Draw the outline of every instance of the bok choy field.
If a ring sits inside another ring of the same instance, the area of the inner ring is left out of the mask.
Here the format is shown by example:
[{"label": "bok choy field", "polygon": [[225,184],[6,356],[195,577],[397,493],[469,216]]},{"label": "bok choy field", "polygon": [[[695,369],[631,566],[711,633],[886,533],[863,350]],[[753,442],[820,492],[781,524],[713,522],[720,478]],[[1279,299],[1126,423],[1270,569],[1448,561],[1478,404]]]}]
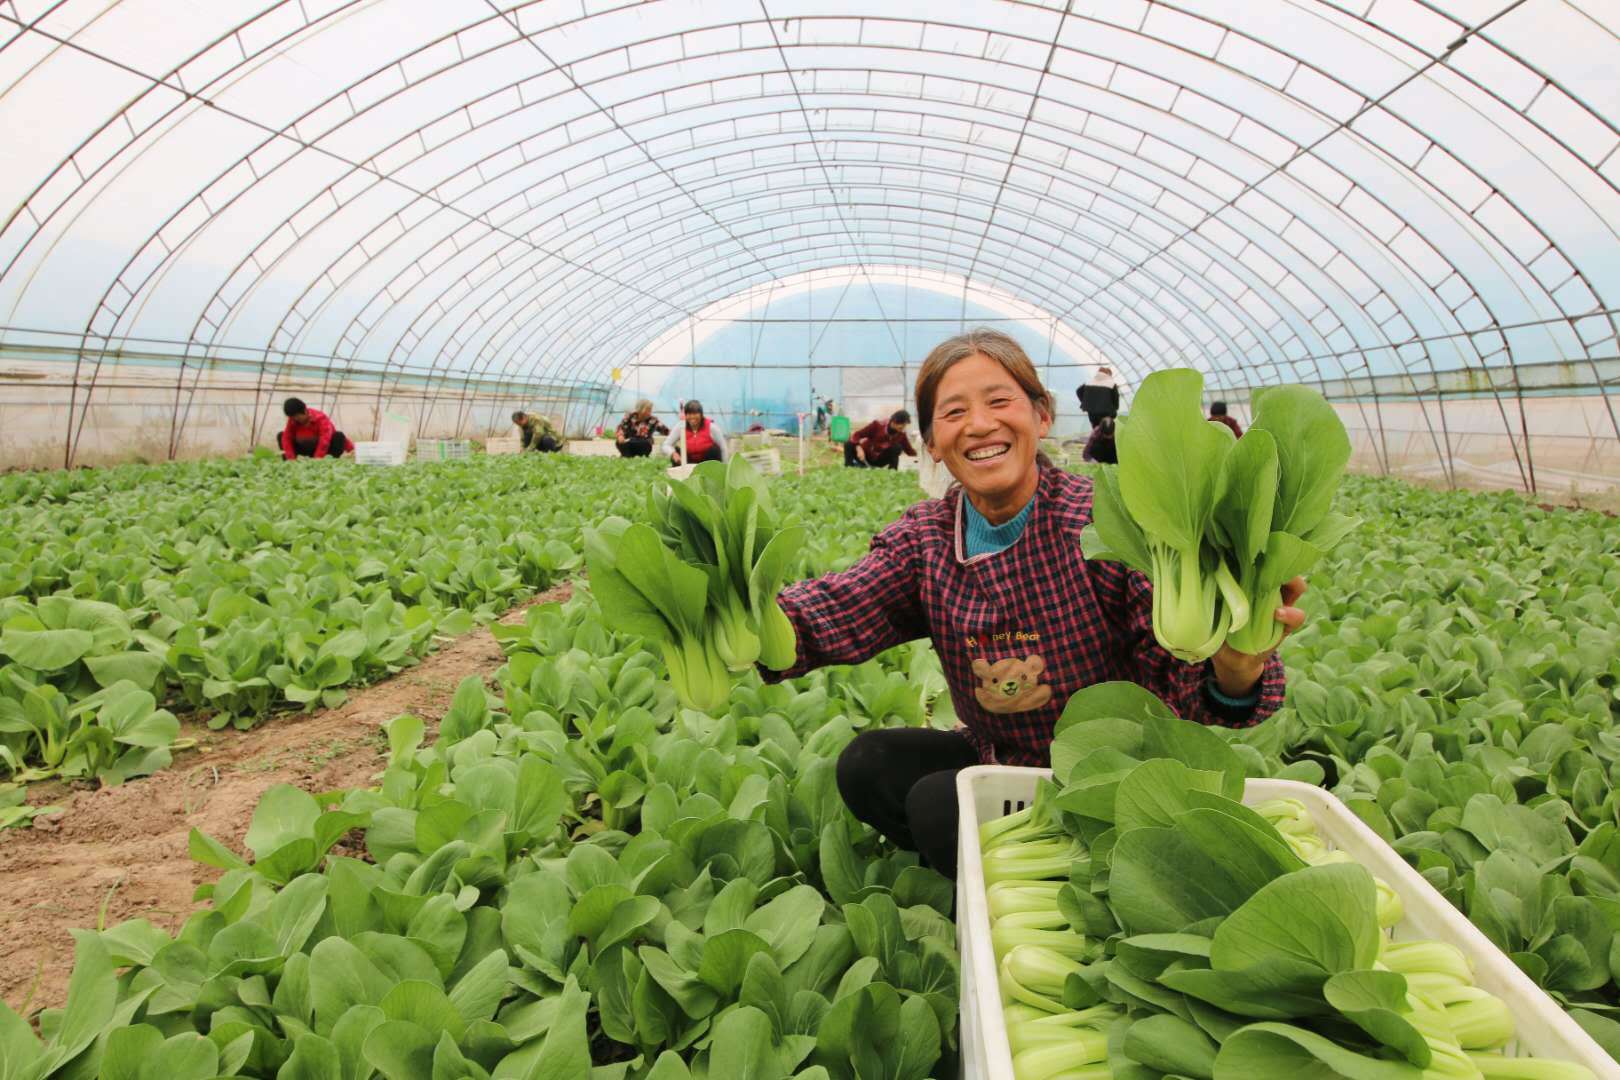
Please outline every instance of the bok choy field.
[{"label": "bok choy field", "polygon": [[[875,726],[954,724],[938,663],[926,641],[777,686],[744,675],[711,714],[679,709],[659,651],[606,620],[582,577],[582,530],[611,514],[644,520],[657,465],[539,455],[381,469],[287,467],[278,462],[216,462],[0,477],[0,826],[0,844],[43,844],[40,786],[71,816],[81,793],[177,768],[199,734],[278,724],[405,670],[454,636],[487,625],[504,659],[459,683],[443,715],[400,715],[384,724],[384,768],[366,785],[335,790],[269,785],[238,839],[192,831],[188,855],[208,870],[195,907],[75,930],[67,985],[0,1007],[0,1077],[359,1078],[924,1080],[954,1074],[959,985],[952,884],[855,821],[837,795],[833,763],[854,734]],[[1347,477],[1338,506],[1364,523],[1312,573],[1306,628],[1285,642],[1289,705],[1259,728],[1227,733],[1250,775],[1308,779],[1334,791],[1606,1046],[1620,1055],[1620,736],[1620,527],[1598,513],[1538,510],[1513,497],[1425,491],[1388,480]],[[770,481],[775,507],[810,531],[791,578],[845,567],[920,493],[904,473],[828,469]],[[530,607],[520,622],[492,622],[511,605],[572,576],[572,598]]]}]

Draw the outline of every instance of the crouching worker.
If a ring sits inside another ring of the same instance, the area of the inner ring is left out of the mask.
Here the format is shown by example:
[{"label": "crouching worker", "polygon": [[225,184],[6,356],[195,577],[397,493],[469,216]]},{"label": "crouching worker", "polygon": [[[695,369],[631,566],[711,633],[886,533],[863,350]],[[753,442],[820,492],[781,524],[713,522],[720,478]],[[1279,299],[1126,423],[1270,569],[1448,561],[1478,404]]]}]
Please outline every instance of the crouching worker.
[{"label": "crouching worker", "polygon": [[901,453],[916,457],[916,452],[909,440],[906,429],[911,419],[909,413],[902,409],[895,412],[886,421],[875,420],[854,434],[844,446],[845,467],[861,467],[897,469]]},{"label": "crouching worker", "polygon": [[669,429],[653,413],[653,402],[647,399],[641,399],[633,410],[625,414],[615,433],[616,446],[621,457],[649,457],[652,452],[654,436],[669,435]]},{"label": "crouching worker", "polygon": [[[909,639],[930,638],[942,662],[960,726],[956,731],[901,727],[863,732],[844,749],[836,768],[839,791],[854,815],[947,876],[955,873],[958,815],[954,779],[961,768],[982,763],[1047,766],[1056,721],[1069,697],[1082,687],[1107,681],[1132,680],[1156,694],[1185,719],[1212,725],[1250,726],[1270,715],[1284,700],[1284,669],[1275,654],[1249,655],[1225,647],[1207,663],[1184,664],[1156,643],[1152,627],[1153,590],[1147,578],[1115,562],[1084,560],[1077,537],[1092,514],[1092,480],[1054,467],[1037,451],[1053,420],[1053,401],[1021,347],[1004,333],[981,329],[949,339],[933,350],[919,370],[914,396],[925,451],[957,481],[943,498],[919,502],[872,540],[870,553],[850,569],[783,588],[778,599],[796,633],[796,665],[767,679],[791,678],[821,666],[858,663]],[[1292,631],[1306,618],[1293,604],[1305,587],[1297,578],[1284,587],[1277,618]]]},{"label": "crouching worker", "polygon": [[300,398],[285,399],[283,411],[288,420],[278,442],[285,459],[290,461],[297,457],[326,458],[339,458],[353,445],[341,431],[337,431],[329,417],[322,411],[309,408]]},{"label": "crouching worker", "polygon": [[511,420],[519,430],[522,441],[522,447],[525,451],[548,452],[560,451],[563,445],[561,437],[546,417],[535,414],[527,414],[522,411],[513,411]]},{"label": "crouching worker", "polygon": [[[727,445],[719,424],[705,415],[701,403],[695,400],[688,400],[683,407],[684,426],[666,436],[661,452],[669,455],[672,465],[695,464],[707,461],[727,461]],[[687,461],[682,460],[683,438]]]}]

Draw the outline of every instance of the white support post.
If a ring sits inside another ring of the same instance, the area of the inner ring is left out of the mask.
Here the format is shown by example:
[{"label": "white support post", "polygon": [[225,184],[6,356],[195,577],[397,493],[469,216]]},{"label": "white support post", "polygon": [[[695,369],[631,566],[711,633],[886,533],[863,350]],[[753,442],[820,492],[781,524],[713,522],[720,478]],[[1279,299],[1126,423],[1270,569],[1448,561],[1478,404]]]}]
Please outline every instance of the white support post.
[{"label": "white support post", "polygon": [[796,414],[798,422],[798,475],[803,477],[805,469],[807,440],[805,428],[806,413],[801,412]]}]

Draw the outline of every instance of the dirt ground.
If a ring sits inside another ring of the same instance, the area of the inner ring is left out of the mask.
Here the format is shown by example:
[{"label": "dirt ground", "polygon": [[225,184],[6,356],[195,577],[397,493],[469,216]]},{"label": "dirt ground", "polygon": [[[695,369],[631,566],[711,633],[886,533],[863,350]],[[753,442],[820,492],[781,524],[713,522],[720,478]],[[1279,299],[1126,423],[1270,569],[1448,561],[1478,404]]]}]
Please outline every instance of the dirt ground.
[{"label": "dirt ground", "polygon": [[[33,828],[0,831],[0,960],[0,998],[14,1009],[59,1006],[64,1002],[72,960],[71,928],[107,926],[138,917],[174,933],[194,908],[193,891],[220,873],[189,859],[188,834],[195,827],[246,855],[242,841],[259,796],[273,784],[290,783],[312,792],[368,785],[385,764],[387,744],[380,725],[403,713],[418,715],[432,727],[448,708],[457,685],[469,674],[491,675],[505,658],[490,632],[482,628],[457,639],[398,676],[354,692],[343,707],[304,716],[279,716],[248,732],[191,730],[182,735],[198,738],[198,748],[178,754],[170,769],[121,787],[56,793],[48,800],[66,812]],[[567,582],[507,612],[502,622],[520,622],[531,604],[566,600],[572,587]]]}]

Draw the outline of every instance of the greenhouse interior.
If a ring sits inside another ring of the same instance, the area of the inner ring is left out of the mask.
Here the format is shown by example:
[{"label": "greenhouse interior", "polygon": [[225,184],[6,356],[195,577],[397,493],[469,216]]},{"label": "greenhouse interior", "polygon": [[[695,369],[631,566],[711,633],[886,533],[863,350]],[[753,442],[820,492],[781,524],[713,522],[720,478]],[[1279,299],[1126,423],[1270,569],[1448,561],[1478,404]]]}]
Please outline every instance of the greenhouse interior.
[{"label": "greenhouse interior", "polygon": [[1620,6],[1612,0],[942,0],[936,6],[789,0],[0,0],[0,1013],[0,1080],[1620,1080]]}]

